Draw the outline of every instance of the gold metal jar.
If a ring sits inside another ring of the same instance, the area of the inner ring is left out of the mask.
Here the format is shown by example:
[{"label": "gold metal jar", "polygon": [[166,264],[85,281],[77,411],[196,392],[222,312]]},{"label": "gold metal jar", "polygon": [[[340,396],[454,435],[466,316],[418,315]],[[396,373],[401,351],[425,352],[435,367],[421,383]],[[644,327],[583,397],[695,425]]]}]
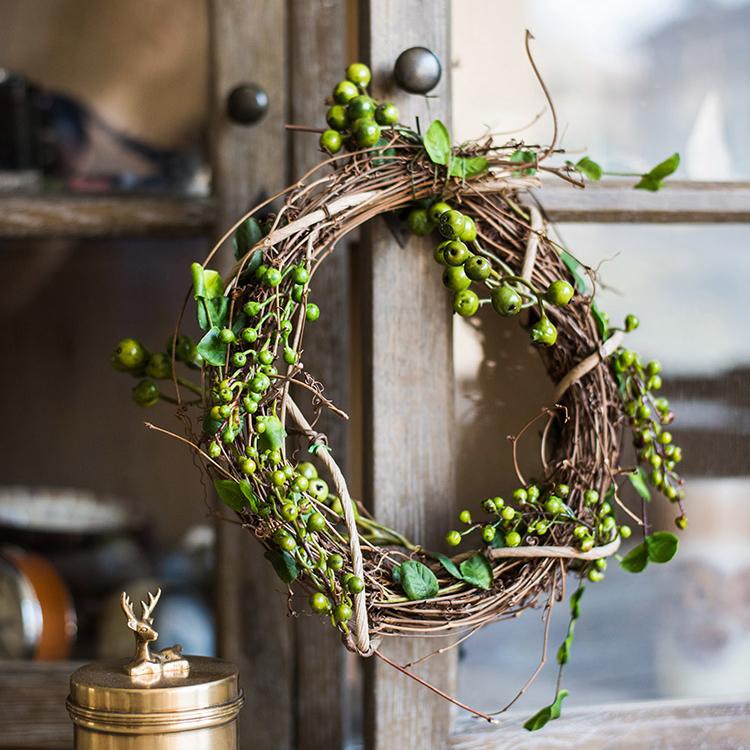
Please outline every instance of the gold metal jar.
[{"label": "gold metal jar", "polygon": [[74,747],[79,750],[234,750],[238,747],[238,715],[244,701],[238,682],[238,669],[233,665],[220,659],[181,655],[181,647],[176,646],[152,653],[147,646],[156,639],[151,613],[159,594],[142,608],[145,613],[140,617],[133,616],[129,600],[123,594],[123,607],[136,637],[136,658],[93,663],[80,668],[71,676],[67,708],[74,724]]}]

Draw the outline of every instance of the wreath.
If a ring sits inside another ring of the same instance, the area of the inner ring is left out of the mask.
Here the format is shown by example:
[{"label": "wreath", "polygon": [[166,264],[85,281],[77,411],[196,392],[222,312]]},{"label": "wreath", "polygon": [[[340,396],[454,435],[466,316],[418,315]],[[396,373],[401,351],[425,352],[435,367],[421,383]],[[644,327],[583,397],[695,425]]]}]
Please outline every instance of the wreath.
[{"label": "wreath", "polygon": [[[601,168],[588,157],[554,167],[548,160],[556,147],[534,148],[515,141],[497,145],[491,137],[453,147],[446,126],[436,120],[422,133],[399,122],[396,106],[369,97],[370,70],[355,62],[335,88],[319,143],[327,158],[286,190],[252,209],[223,235],[203,263],[192,264],[192,297],[203,336],[196,344],[176,329],[165,352],[149,353],[136,339],[121,340],[112,359],[116,367],[141,379],[132,392],[138,405],[151,406],[160,400],[176,403],[187,427],[186,437],[168,433],[189,444],[213,480],[218,496],[266,549],[266,556],[285,584],[295,582],[308,592],[310,609],[328,619],[350,649],[364,656],[375,654],[416,679],[412,673],[377,650],[382,637],[457,635],[456,643],[486,625],[543,604],[546,627],[553,601],[563,598],[567,572],[575,572],[580,584],[571,598],[570,627],[556,657],[561,669],[568,660],[584,581],[602,581],[608,560],[632,532],[617,516],[632,515],[644,538],[620,562],[629,572],[671,559],[677,548],[677,537],[665,531],[650,533],[645,508],[651,485],[679,507],[677,526],[685,527],[682,481],[675,469],[682,456],[667,428],[673,416],[661,389],[659,362],[645,362],[622,342],[639,323],[631,314],[618,328],[595,306],[596,275],[551,238],[540,210],[526,199],[528,188],[540,188],[539,172],[547,172],[576,185],[601,177]],[[342,413],[325,395],[323,385],[304,366],[304,332],[323,318],[313,296],[315,274],[343,238],[371,218],[402,213],[414,235],[434,237],[434,262],[457,315],[472,317],[484,304],[525,327],[556,387],[553,399],[510,441],[519,486],[509,498],[487,498],[474,511],[461,511],[457,529],[447,530],[446,544],[463,548],[452,556],[433,551],[378,522],[351,494],[325,438],[313,425],[323,409]],[[515,455],[517,441],[533,426],[539,427],[542,475],[533,480],[524,477]],[[628,479],[644,499],[643,517],[636,516],[621,502],[618,481]],[[225,279],[208,265],[231,237],[237,262]],[[554,700],[524,724],[534,730],[559,715],[564,695],[559,682]],[[676,165],[674,156],[642,177],[638,187],[655,190]],[[631,432],[640,466],[619,465],[623,438]],[[200,384],[178,374],[178,364],[200,371]],[[313,419],[307,420],[297,401],[303,395],[311,401]],[[175,397],[162,393],[156,380],[173,381]],[[192,406],[201,413],[200,430],[185,415]],[[443,696],[488,721],[493,717]],[[307,442],[309,454],[300,456],[299,438]]]}]

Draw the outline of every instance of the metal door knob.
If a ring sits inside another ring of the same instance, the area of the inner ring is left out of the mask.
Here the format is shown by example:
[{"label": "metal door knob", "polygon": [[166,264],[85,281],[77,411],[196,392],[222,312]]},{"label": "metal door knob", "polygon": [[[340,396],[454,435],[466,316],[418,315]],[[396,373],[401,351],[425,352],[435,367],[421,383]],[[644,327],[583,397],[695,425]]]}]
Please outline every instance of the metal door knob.
[{"label": "metal door knob", "polygon": [[231,120],[240,125],[250,125],[258,123],[267,113],[269,101],[266,91],[257,85],[251,83],[236,86],[229,94],[227,100],[227,113]]}]

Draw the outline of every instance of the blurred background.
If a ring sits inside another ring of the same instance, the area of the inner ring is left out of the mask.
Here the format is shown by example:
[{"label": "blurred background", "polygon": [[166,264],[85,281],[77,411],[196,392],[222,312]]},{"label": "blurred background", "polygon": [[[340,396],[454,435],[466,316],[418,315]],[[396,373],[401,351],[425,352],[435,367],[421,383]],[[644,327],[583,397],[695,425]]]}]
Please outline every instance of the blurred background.
[{"label": "blurred background", "polygon": [[[130,635],[121,626],[116,594],[126,586],[135,598],[158,584],[167,590],[158,611],[162,641],[181,641],[189,653],[215,654],[217,638],[212,603],[215,531],[210,499],[189,454],[178,444],[147,434],[126,382],[108,363],[117,339],[136,334],[157,349],[171,331],[189,280],[188,265],[210,247],[206,237],[77,240],[61,237],[0,239],[0,326],[5,354],[0,376],[4,420],[0,434],[0,659],[90,659],[129,652]],[[632,311],[642,319],[631,346],[664,364],[664,391],[676,410],[675,439],[684,448],[689,526],[675,563],[633,577],[611,564],[605,585],[588,587],[569,673],[570,705],[668,698],[710,698],[750,693],[750,524],[748,447],[750,432],[750,313],[744,302],[750,264],[748,225],[600,224],[588,222],[557,226],[558,237],[584,262],[601,270],[601,305],[616,322]],[[533,30],[535,54],[558,111],[561,145],[574,155],[588,154],[610,171],[644,171],[676,150],[682,154],[681,181],[740,183],[750,178],[750,157],[744,143],[750,111],[750,3],[745,0],[576,0],[516,0],[506,3],[453,0],[452,26],[453,134],[456,141],[492,132],[545,144],[552,133],[549,112],[523,52],[524,29]],[[211,196],[208,16],[204,0],[107,0],[0,0],[0,196],[188,196],[197,200]],[[456,421],[460,446],[456,510],[513,488],[506,434],[516,432],[552,391],[542,366],[521,331],[490,315],[454,322]],[[509,700],[537,663],[542,630],[539,613],[529,612],[521,620],[488,627],[461,647],[458,698],[483,709],[493,709]],[[351,302],[352,338],[349,384],[354,422],[344,435],[355,488],[362,488],[361,353],[355,336],[361,309]],[[45,595],[59,613],[57,631],[45,644],[31,611]],[[533,708],[549,696],[556,673],[550,667],[519,705]],[[347,54],[356,54],[355,3],[347,3]],[[18,584],[33,569],[47,583],[32,592]],[[657,526],[671,529],[672,517],[655,509]],[[551,642],[561,640],[565,616],[554,622]],[[315,158],[314,138],[294,143]],[[166,406],[157,417],[166,426],[177,424]],[[248,77],[254,73],[253,51],[248,49]],[[433,103],[424,99],[425,120]]]}]

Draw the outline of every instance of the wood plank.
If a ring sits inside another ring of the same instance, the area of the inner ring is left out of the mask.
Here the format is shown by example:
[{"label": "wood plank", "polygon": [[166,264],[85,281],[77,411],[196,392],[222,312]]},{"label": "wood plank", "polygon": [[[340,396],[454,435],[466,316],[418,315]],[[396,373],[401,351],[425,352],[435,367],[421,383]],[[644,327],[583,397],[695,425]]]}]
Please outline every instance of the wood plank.
[{"label": "wood plank", "polygon": [[210,231],[215,213],[212,199],[183,196],[133,195],[12,195],[0,194],[0,238],[61,238],[180,237],[204,235]]},{"label": "wood plank", "polygon": [[36,662],[2,661],[0,668],[0,748],[36,748],[48,750],[66,750],[73,747],[73,726],[65,708],[65,700],[68,694],[70,674],[80,665],[74,662]]},{"label": "wood plank", "polygon": [[[268,0],[211,0],[210,13],[212,68],[211,131],[213,190],[217,202],[216,233],[220,233],[256,202],[259,194],[272,195],[287,181],[285,120],[286,114],[285,76],[286,4]],[[272,574],[258,544],[238,526],[220,522],[218,542],[217,601],[220,654],[239,665],[247,703],[240,718],[241,747],[256,750],[286,750],[293,745],[294,731],[293,628],[286,614],[283,586]],[[235,125],[226,115],[226,98],[230,91],[241,83],[256,83],[269,93],[269,109],[264,119],[252,127]]]},{"label": "wood plank", "polygon": [[750,185],[746,183],[721,183],[670,181],[657,193],[633,189],[633,181],[605,180],[601,183],[589,184],[583,190],[546,175],[542,189],[533,192],[551,221],[560,222],[613,223],[746,223],[750,221]]},{"label": "wood plank", "polygon": [[746,699],[717,701],[654,701],[639,703],[610,705],[581,709],[564,710],[562,718],[548,725],[541,731],[529,733],[520,726],[529,715],[516,713],[508,715],[503,727],[480,726],[476,721],[462,722],[448,744],[451,750],[545,750],[640,750],[644,748],[659,748],[663,750],[702,750],[706,748],[742,748],[750,746],[750,704]]},{"label": "wood plank", "polygon": [[[363,233],[366,294],[364,327],[365,365],[365,496],[379,520],[428,545],[439,545],[450,521],[455,479],[453,467],[453,376],[449,301],[434,267],[428,243],[413,239],[407,248],[399,248],[381,219],[368,224]],[[375,98],[392,100],[399,106],[402,121],[409,123],[419,114],[423,128],[435,117],[450,121],[449,3],[444,0],[368,0],[360,3],[360,56],[373,67]],[[449,734],[451,705],[376,659],[367,662],[365,708],[366,712],[365,741],[370,750],[441,748]],[[425,46],[436,52],[444,66],[443,79],[430,99],[405,94],[396,88],[391,75],[398,53],[411,46]],[[415,670],[426,680],[450,692],[455,688],[455,651],[425,662]],[[394,660],[403,664],[441,645],[433,640],[397,639],[380,647]]]},{"label": "wood plank", "polygon": [[[298,750],[340,749],[344,744],[343,685],[346,653],[336,633],[329,624],[316,618],[303,617],[296,620],[296,746]],[[315,3],[294,2],[289,5],[289,113],[291,122],[314,125],[324,123],[325,99],[345,68],[345,35],[340,31],[347,12],[344,0],[321,0]],[[317,272],[311,284],[311,298],[321,302],[322,315],[320,322],[306,329],[304,360],[306,369],[325,386],[327,396],[347,412],[349,408],[349,387],[346,364],[349,360],[349,279],[350,259],[347,244],[343,243]],[[321,160],[316,134],[290,133],[291,179],[295,179]],[[339,465],[348,474],[348,427],[346,421],[325,412],[315,427],[327,435]]]}]

